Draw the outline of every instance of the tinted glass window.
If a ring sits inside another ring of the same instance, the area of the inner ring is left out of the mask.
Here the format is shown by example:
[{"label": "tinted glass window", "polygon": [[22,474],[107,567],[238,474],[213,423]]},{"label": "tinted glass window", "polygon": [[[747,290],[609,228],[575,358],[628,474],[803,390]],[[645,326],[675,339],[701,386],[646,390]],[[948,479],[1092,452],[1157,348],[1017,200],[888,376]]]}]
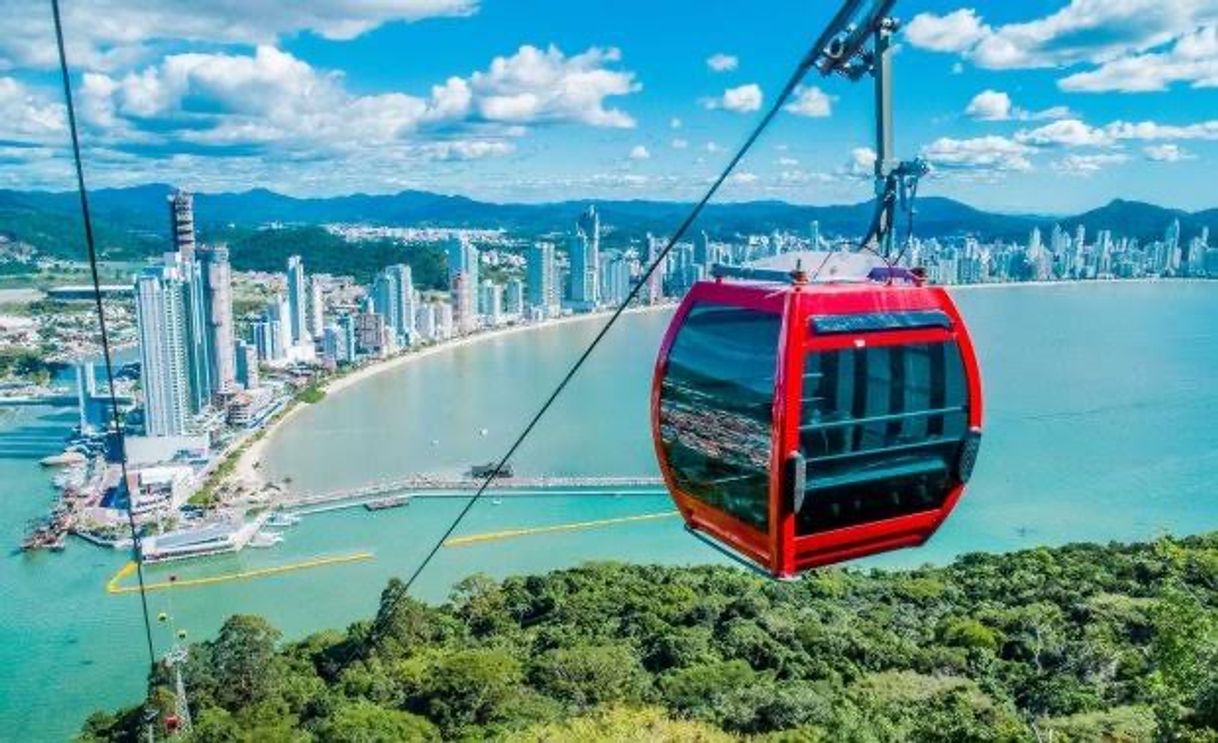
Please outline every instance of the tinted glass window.
[{"label": "tinted glass window", "polygon": [[954,342],[854,348],[811,353],[806,356],[801,431],[802,451],[807,460],[807,494],[797,520],[797,533],[807,534],[939,507],[948,491],[955,458],[967,430],[967,387],[960,350]]},{"label": "tinted glass window", "polygon": [[759,529],[767,530],[772,407],[781,317],[777,315],[701,303],[691,310],[674,340],[661,388],[660,415],[661,438],[671,469],[682,491]]}]

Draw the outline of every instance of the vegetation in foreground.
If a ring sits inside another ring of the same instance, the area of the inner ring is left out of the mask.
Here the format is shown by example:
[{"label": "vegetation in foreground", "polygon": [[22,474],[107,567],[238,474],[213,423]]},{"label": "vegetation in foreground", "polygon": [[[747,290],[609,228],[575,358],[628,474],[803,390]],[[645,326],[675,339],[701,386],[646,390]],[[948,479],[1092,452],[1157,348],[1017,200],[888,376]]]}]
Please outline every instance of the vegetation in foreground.
[{"label": "vegetation in foreground", "polygon": [[[462,582],[442,607],[403,597],[401,582],[389,582],[376,618],[286,644],[265,620],[252,616],[230,617],[215,639],[192,647],[185,677],[191,696],[195,741],[264,740],[376,741],[438,739],[705,741],[745,738],[781,741],[855,741],[1218,740],[1218,535],[1127,546],[1078,545],[998,556],[969,555],[946,567],[892,573],[826,569],[796,583],[778,583],[726,567],[679,568],[601,564],[499,582],[477,575]],[[141,710],[94,713],[81,732],[84,740],[136,740]],[[173,707],[170,680],[158,670],[150,701],[167,715]]]}]

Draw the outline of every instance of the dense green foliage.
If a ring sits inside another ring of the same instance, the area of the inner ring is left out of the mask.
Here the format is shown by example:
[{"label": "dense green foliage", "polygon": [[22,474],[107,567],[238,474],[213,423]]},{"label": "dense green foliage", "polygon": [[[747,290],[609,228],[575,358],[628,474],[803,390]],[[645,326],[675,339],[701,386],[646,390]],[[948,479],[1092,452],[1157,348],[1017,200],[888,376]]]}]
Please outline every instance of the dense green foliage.
[{"label": "dense green foliage", "polygon": [[49,382],[56,365],[47,362],[42,354],[35,350],[13,347],[0,348],[0,380],[11,376],[44,384]]},{"label": "dense green foliage", "polygon": [[231,260],[235,270],[283,272],[289,256],[300,254],[309,272],[353,276],[358,283],[369,283],[378,271],[391,264],[405,263],[411,266],[415,286],[423,290],[446,287],[446,260],[442,246],[435,244],[406,244],[386,239],[352,243],[319,227],[310,227],[252,230],[230,229],[202,234],[205,240],[223,241],[229,243]]},{"label": "dense green foliage", "polygon": [[315,404],[321,401],[325,396],[325,390],[317,384],[311,384],[297,391],[295,398],[297,401],[309,404]]},{"label": "dense green foliage", "polygon": [[[602,564],[498,582],[476,575],[458,585],[448,603],[434,608],[404,595],[401,582],[390,582],[375,619],[287,644],[263,619],[233,616],[215,639],[192,647],[186,678],[194,710],[196,740],[412,740],[499,738],[513,740],[716,740],[740,736],[783,741],[851,741],[1218,740],[1218,536],[1127,546],[1079,545],[1002,555],[969,555],[946,567],[892,573],[826,569],[795,583],[777,583],[726,567],[680,568]],[[84,727],[84,739],[135,739],[138,710],[115,714],[96,713]],[[169,678],[161,671],[153,681],[152,704],[169,709]]]}]

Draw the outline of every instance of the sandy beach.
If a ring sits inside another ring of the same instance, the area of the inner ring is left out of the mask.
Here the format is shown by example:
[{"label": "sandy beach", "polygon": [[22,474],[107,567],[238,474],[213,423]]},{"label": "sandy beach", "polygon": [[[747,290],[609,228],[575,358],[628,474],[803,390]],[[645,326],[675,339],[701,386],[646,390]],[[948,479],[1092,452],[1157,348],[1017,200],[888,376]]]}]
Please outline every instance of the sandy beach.
[{"label": "sandy beach", "polygon": [[[604,321],[611,315],[610,310],[560,317],[541,323],[513,325],[483,331],[445,341],[416,350],[407,351],[391,357],[370,363],[342,376],[331,379],[321,386],[328,397],[377,375],[432,356],[493,339],[520,333],[539,331],[574,323]],[[263,430],[263,435],[245,450],[236,464],[228,482],[252,492],[260,490],[268,484],[259,467],[266,447],[283,425],[306,405],[297,404]],[[671,309],[675,304],[658,305],[631,308],[625,311],[631,313]]]}]

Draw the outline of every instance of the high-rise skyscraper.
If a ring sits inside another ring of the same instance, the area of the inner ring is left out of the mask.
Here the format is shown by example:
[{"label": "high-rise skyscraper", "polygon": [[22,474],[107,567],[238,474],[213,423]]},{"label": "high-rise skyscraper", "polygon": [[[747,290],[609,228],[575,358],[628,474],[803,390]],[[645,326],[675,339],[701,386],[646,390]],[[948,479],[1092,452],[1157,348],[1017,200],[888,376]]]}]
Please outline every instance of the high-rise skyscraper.
[{"label": "high-rise skyscraper", "polygon": [[[644,292],[645,301],[649,304],[654,304],[663,300],[663,278],[667,268],[667,259],[665,259],[655,270],[648,279]],[[655,262],[663,246],[661,240],[648,233],[647,238],[647,258],[644,265],[649,266]]]},{"label": "high-rise skyscraper", "polygon": [[557,312],[559,303],[556,284],[554,252],[554,246],[547,242],[537,242],[529,250],[527,261],[527,295],[530,308],[537,308],[543,316],[554,316]]},{"label": "high-rise skyscraper", "polygon": [[180,255],[184,263],[194,262],[195,254],[195,236],[193,212],[193,194],[181,189],[176,189],[168,197],[171,226],[171,235],[174,251]]},{"label": "high-rise skyscraper", "polygon": [[258,388],[260,383],[258,362],[259,358],[258,350],[254,345],[238,339],[235,345],[235,351],[237,382],[246,390],[252,390]]},{"label": "high-rise skyscraper", "polygon": [[324,307],[322,287],[318,277],[314,276],[309,279],[308,330],[314,338],[321,337],[324,331]]},{"label": "high-rise skyscraper", "polygon": [[514,278],[508,280],[505,286],[504,297],[504,312],[509,315],[518,316],[522,315],[524,311],[524,287],[523,283],[520,279]]},{"label": "high-rise skyscraper", "polygon": [[599,217],[594,206],[590,205],[578,218],[575,232],[569,245],[570,273],[570,298],[575,304],[587,307],[593,307],[599,303],[599,242],[600,236]]},{"label": "high-rise skyscraper", "polygon": [[135,284],[135,301],[141,360],[141,386],[143,391],[146,434],[150,436],[166,436],[181,435],[187,432],[190,418],[188,359],[185,334],[187,323],[181,276],[175,265],[148,267],[137,278]]},{"label": "high-rise skyscraper", "polygon": [[290,326],[291,344],[299,343],[309,340],[307,325],[307,309],[306,278],[301,255],[289,256],[287,267],[287,298],[290,315]]},{"label": "high-rise skyscraper", "polygon": [[226,394],[234,392],[236,381],[235,340],[233,324],[231,268],[227,246],[222,243],[199,250],[205,283],[206,293],[208,354],[210,361],[213,393]]},{"label": "high-rise skyscraper", "polygon": [[165,265],[175,267],[181,282],[185,317],[184,342],[187,354],[187,367],[189,384],[188,399],[191,412],[198,413],[208,406],[216,389],[211,351],[212,343],[209,332],[209,305],[206,274],[198,259],[193,212],[193,195],[183,189],[177,189],[167,196],[170,220],[170,237],[173,249],[163,257]]},{"label": "high-rise skyscraper", "polygon": [[375,311],[383,317],[387,327],[392,329],[400,346],[408,345],[413,342],[415,333],[415,314],[416,300],[411,267],[405,264],[397,264],[386,267],[378,274],[373,283],[372,299]]},{"label": "high-rise skyscraper", "polygon": [[600,276],[601,280],[601,297],[603,301],[616,305],[622,302],[630,291],[630,264],[621,254],[606,254],[601,256]]},{"label": "high-rise skyscraper", "polygon": [[450,240],[447,253],[450,289],[452,298],[454,324],[460,332],[469,332],[477,327],[477,291],[479,284],[479,252],[464,236]]},{"label": "high-rise skyscraper", "polygon": [[479,292],[479,311],[489,325],[494,326],[501,323],[503,311],[503,286],[489,279],[482,282]]}]

